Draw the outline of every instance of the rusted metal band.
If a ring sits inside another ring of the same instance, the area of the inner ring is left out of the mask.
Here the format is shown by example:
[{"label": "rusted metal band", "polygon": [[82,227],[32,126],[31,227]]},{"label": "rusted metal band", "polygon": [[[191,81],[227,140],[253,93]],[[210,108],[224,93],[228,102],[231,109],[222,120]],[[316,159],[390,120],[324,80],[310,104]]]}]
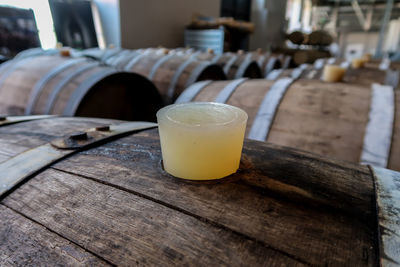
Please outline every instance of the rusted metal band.
[{"label": "rusted metal band", "polygon": [[170,82],[169,87],[167,93],[167,97],[170,101],[173,97],[175,92],[175,88],[178,81],[182,73],[187,67],[190,64],[195,61],[195,58],[191,57],[190,57],[180,65],[176,70]]},{"label": "rusted metal band", "polygon": [[369,118],[364,137],[363,147],[361,155],[360,162],[364,164],[370,164],[374,166],[383,167],[387,166],[390,151],[393,128],[394,116],[395,109],[394,92],[393,88],[391,86],[387,86],[374,83],[372,86],[371,103],[369,114]]},{"label": "rusted metal band", "polygon": [[59,95],[64,87],[74,78],[84,72],[95,67],[99,66],[101,64],[98,62],[93,62],[82,66],[81,66],[70,73],[61,80],[60,81],[57,85],[55,85],[48,98],[46,104],[44,112],[46,114],[50,114],[52,110]]},{"label": "rusted metal band", "polygon": [[151,80],[153,80],[156,73],[159,68],[167,61],[171,58],[175,56],[176,55],[171,54],[169,55],[163,56],[163,57],[156,61],[156,62],[153,67],[152,67],[148,77]]},{"label": "rusted metal band", "polygon": [[186,80],[185,88],[186,88],[196,82],[199,77],[204,70],[205,68],[213,66],[209,62],[205,61],[206,62],[200,62],[192,72],[189,77],[187,81]]},{"label": "rusted metal band", "polygon": [[137,53],[123,68],[126,71],[132,71],[132,69],[141,59],[145,57],[145,54],[139,54]]},{"label": "rusted metal band", "polygon": [[274,83],[269,90],[265,96],[260,106],[249,133],[248,138],[251,139],[261,141],[265,141],[267,138],[275,116],[275,114],[279,106],[281,101],[287,90],[294,80],[291,78],[281,78]]},{"label": "rusted metal band", "polygon": [[0,163],[0,198],[6,193],[27,179],[32,175],[43,169],[53,163],[72,154],[90,147],[102,144],[110,140],[127,135],[136,131],[158,127],[157,124],[146,122],[130,122],[117,125],[113,125],[108,128],[99,130],[94,129],[90,129],[82,133],[82,137],[78,140],[72,135],[26,151],[5,161]]},{"label": "rusted metal band", "polygon": [[234,92],[241,84],[247,80],[247,78],[243,78],[235,80],[232,81],[222,89],[215,99],[214,102],[221,103],[226,103]]},{"label": "rusted metal band", "polygon": [[227,76],[228,74],[228,73],[231,67],[235,62],[238,58],[238,55],[233,55],[224,66],[223,69],[224,72]]},{"label": "rusted metal band", "polygon": [[272,56],[273,57],[270,57],[266,66],[265,69],[264,77],[268,77],[266,76],[273,70],[276,63],[278,59],[277,58]]},{"label": "rusted metal band", "polygon": [[74,116],[83,98],[96,83],[108,76],[118,72],[117,70],[110,68],[105,68],[105,69],[97,73],[96,73],[89,77],[82,83],[77,87],[71,95],[64,109],[63,114],[63,115],[68,116]]},{"label": "rusted metal band", "polygon": [[380,266],[400,266],[400,218],[399,220],[400,212],[400,173],[386,169],[377,167],[371,167],[374,174],[375,191],[378,217],[379,235]]},{"label": "rusted metal band", "polygon": [[55,115],[33,115],[29,116],[12,116],[0,117],[0,127],[18,123],[20,122],[24,122],[34,120],[44,119],[48,118],[55,117]]},{"label": "rusted metal band", "polygon": [[29,115],[33,113],[32,112],[37,100],[39,97],[45,85],[52,79],[61,72],[73,66],[87,61],[89,59],[83,58],[77,58],[79,59],[74,59],[68,60],[56,67],[45,75],[38,81],[37,81],[32,90],[29,97],[25,111],[25,115]]},{"label": "rusted metal band", "polygon": [[280,76],[284,69],[281,68],[281,69],[272,70],[266,77],[267,80],[275,80]]},{"label": "rusted metal band", "polygon": [[198,82],[185,89],[176,100],[175,103],[185,103],[190,102],[200,93],[202,89],[209,85],[212,81],[210,80],[206,80],[208,81],[204,81]]}]

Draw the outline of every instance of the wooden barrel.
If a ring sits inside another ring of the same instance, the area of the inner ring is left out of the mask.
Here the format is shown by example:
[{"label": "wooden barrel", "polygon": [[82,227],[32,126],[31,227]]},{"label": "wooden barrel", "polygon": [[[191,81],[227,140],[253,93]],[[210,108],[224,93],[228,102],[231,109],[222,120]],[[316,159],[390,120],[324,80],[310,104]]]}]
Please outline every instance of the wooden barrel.
[{"label": "wooden barrel", "polygon": [[317,30],[318,31],[314,31],[308,35],[307,42],[307,44],[312,45],[325,46],[329,45],[333,42],[333,38],[329,33],[325,31]]},{"label": "wooden barrel", "polygon": [[[246,133],[248,138],[296,148],[319,154],[353,162],[368,162],[375,161],[377,165],[400,171],[400,107],[400,94],[396,91],[395,96],[391,87],[367,86],[345,83],[327,83],[317,80],[298,80],[294,82],[294,78],[281,78],[276,81],[237,79],[239,80],[196,83],[184,91],[176,102],[179,103],[193,101],[212,101],[230,104],[241,108],[246,111],[249,116]],[[376,154],[376,158],[372,160],[369,153]],[[377,120],[371,120],[377,116],[384,117]]]},{"label": "wooden barrel", "polygon": [[120,56],[115,54],[114,58],[109,58],[108,63],[120,69],[125,71],[137,73],[147,77],[149,79],[155,84],[164,100],[167,104],[173,102],[185,88],[198,81],[207,80],[225,80],[225,75],[223,71],[218,65],[211,63],[197,60],[193,57],[184,56],[180,56],[172,54],[158,53],[150,53],[150,54],[133,51],[129,51],[126,55]]},{"label": "wooden barrel", "polygon": [[244,77],[253,78],[258,78],[263,77],[259,66],[256,60],[253,59],[251,54],[247,53],[236,53],[228,52],[221,54],[216,54],[207,52],[203,52],[197,51],[191,55],[202,61],[210,61],[218,65],[223,69],[225,74],[228,79],[232,79]]},{"label": "wooden barrel", "polygon": [[306,40],[306,36],[303,32],[299,31],[294,31],[289,34],[288,33],[287,39],[291,41],[294,44],[299,44],[297,45],[304,44],[302,43]]},{"label": "wooden barrel", "polygon": [[[48,143],[65,136],[94,127],[121,123],[115,121],[80,118],[52,118],[0,127],[0,151],[0,177],[8,167],[23,157],[41,159],[48,154],[43,150],[65,155],[57,162],[36,173],[34,163],[25,170],[26,160],[19,166],[22,182],[14,184],[15,172],[10,172],[8,184],[14,185],[0,197],[0,255],[4,265],[117,266],[143,265],[148,266],[321,266],[376,266],[390,262],[399,263],[398,236],[385,215],[387,204],[380,201],[380,196],[389,196],[379,183],[385,178],[400,179],[399,174],[383,169],[350,164],[267,143],[245,140],[240,168],[236,174],[216,182],[190,182],[171,177],[162,168],[158,129],[147,130],[118,137],[92,144],[88,150],[83,139],[73,153],[57,149]],[[100,131],[90,132],[91,136],[106,135],[107,131]],[[398,216],[397,210],[392,209],[391,217]],[[28,172],[34,173],[27,177],[23,176]]]},{"label": "wooden barrel", "polygon": [[344,61],[339,59],[330,58],[326,58],[317,60],[314,65],[311,65],[302,72],[301,78],[308,79],[321,79],[323,71],[324,64],[334,64],[341,65],[347,69],[344,77],[343,82],[361,85],[365,86],[369,86],[374,83],[389,85],[395,88],[399,85],[399,71],[388,69],[381,69],[376,65],[372,65],[372,64],[362,68],[356,69],[351,68],[350,63]]},{"label": "wooden barrel", "polygon": [[155,114],[162,105],[162,101],[154,85],[145,78],[137,74],[123,72],[102,65],[97,61],[86,58],[77,58],[63,57],[58,55],[52,56],[45,56],[26,57],[10,61],[6,67],[0,66],[0,113],[17,115],[42,114],[61,114],[67,116],[84,116],[136,120],[155,120]]}]

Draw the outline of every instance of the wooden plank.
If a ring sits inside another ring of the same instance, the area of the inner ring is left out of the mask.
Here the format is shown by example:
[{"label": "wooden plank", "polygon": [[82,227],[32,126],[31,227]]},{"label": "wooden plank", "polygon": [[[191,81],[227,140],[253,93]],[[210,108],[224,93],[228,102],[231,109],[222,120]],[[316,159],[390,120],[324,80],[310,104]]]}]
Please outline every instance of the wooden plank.
[{"label": "wooden plank", "polygon": [[[147,131],[83,153],[77,156],[56,164],[54,168],[86,177],[115,186],[167,205],[175,209],[243,234],[260,242],[310,264],[323,265],[374,265],[376,254],[374,242],[374,209],[369,205],[374,198],[373,185],[369,170],[365,167],[324,159],[319,160],[310,154],[257,142],[246,141],[240,171],[228,180],[217,183],[193,183],[174,178],[162,171],[160,163],[161,155],[157,131]],[[27,205],[17,203],[22,196],[12,196],[14,205]]]},{"label": "wooden plank", "polygon": [[400,222],[399,218],[400,210],[400,173],[377,167],[372,167],[373,171],[376,177],[375,181],[378,212],[378,219],[380,230],[380,251],[381,259],[380,257],[381,266],[400,266]]},{"label": "wooden plank", "polygon": [[109,266],[106,262],[91,254],[76,245],[48,230],[44,227],[22,216],[1,204],[0,206],[0,261],[2,266],[52,266],[56,265],[61,266]]},{"label": "wooden plank", "polygon": [[360,158],[360,163],[369,164],[380,167],[385,167],[387,166],[390,150],[392,137],[395,107],[394,106],[394,92],[393,87],[376,84],[372,84],[372,92],[371,105],[369,113],[369,119],[364,137],[363,148]]},{"label": "wooden plank", "polygon": [[152,266],[175,266],[179,265],[222,266],[260,266],[283,265],[304,266],[300,262],[241,235],[233,232],[210,224],[191,216],[144,198],[106,185],[54,170],[47,170],[30,181],[4,200],[4,203],[28,217],[33,218],[53,231],[67,238],[116,265],[129,266],[133,264]]}]

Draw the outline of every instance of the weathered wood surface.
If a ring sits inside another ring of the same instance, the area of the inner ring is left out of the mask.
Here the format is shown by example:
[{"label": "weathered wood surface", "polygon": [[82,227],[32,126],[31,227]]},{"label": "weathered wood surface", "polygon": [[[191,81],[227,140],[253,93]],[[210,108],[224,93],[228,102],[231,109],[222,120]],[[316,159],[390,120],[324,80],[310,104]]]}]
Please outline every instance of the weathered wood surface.
[{"label": "weathered wood surface", "polygon": [[47,229],[43,226],[0,204],[0,262],[2,266],[42,266],[51,264],[61,266],[110,266],[106,262],[88,252],[84,249],[53,232]]},{"label": "weathered wood surface", "polygon": [[[375,266],[378,261],[378,254],[373,182],[369,168],[317,157],[309,153],[253,141],[246,141],[240,169],[234,176],[215,182],[189,182],[171,177],[162,170],[160,144],[157,130],[148,130],[75,155],[57,164],[34,177],[1,201],[2,205],[43,226],[48,230],[69,241],[112,264],[125,265],[173,265],[192,264],[201,265],[300,266],[305,265],[362,266]],[[22,123],[0,128],[0,143],[7,144],[8,151],[4,152],[5,157],[10,157],[22,151],[44,143],[67,133],[104,124],[107,120],[94,120],[71,118],[58,118]],[[59,248],[55,247],[45,253],[52,253]]]}]

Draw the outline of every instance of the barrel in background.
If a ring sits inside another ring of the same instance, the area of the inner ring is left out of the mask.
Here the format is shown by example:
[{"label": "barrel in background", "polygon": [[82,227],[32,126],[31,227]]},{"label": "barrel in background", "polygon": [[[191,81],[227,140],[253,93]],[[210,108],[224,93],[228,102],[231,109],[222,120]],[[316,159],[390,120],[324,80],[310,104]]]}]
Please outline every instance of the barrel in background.
[{"label": "barrel in background", "polygon": [[[243,79],[231,81],[221,81],[195,84],[187,89],[176,102],[203,101],[212,101],[221,102],[236,106],[246,111],[249,116],[246,133],[248,138],[296,148],[322,155],[358,163],[365,150],[364,143],[364,137],[369,120],[369,115],[371,108],[372,90],[371,86],[343,83],[327,83],[317,80],[299,80],[295,81],[291,78],[282,78],[277,81],[259,80],[249,80]],[[400,161],[397,156],[398,152],[400,134],[399,127],[399,109],[397,104],[394,122],[393,140],[387,140],[392,148],[387,160],[387,167],[396,170],[400,170]],[[398,91],[395,95],[398,104]]]},{"label": "barrel in background", "polygon": [[0,66],[0,113],[12,115],[47,114],[56,114],[68,116],[85,116],[109,118],[132,120],[155,120],[155,114],[162,105],[161,99],[154,85],[145,78],[137,74],[122,72],[110,67],[105,66],[96,61],[83,57],[65,57],[57,55],[41,55],[22,57],[6,62],[7,66]]}]

